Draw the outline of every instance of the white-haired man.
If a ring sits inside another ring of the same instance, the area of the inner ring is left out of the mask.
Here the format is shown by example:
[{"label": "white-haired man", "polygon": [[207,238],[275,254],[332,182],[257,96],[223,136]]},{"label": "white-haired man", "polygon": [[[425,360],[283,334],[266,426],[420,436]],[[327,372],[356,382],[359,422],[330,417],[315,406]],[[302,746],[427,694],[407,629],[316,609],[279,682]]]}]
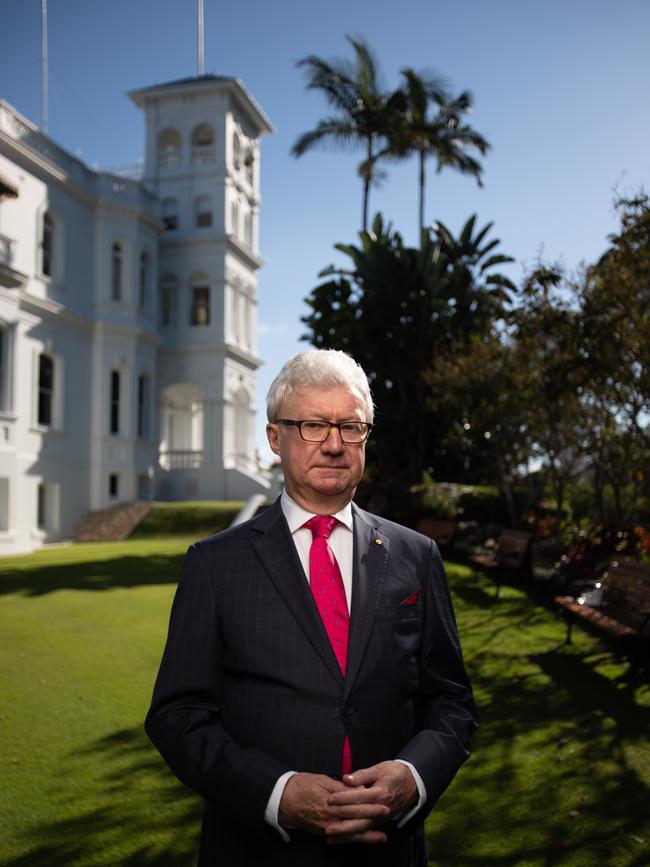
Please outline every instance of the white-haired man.
[{"label": "white-haired man", "polygon": [[419,534],[357,508],[351,501],[364,470],[365,442],[372,429],[373,407],[366,375],[358,364],[342,352],[312,349],[289,360],[271,386],[267,400],[267,434],[271,448],[281,459],[286,489],[276,503],[253,520],[198,543],[189,550],[173,606],[168,639],[145,728],[176,775],[206,799],[199,857],[199,867],[281,867],[427,867],[423,820],[467,757],[469,739],[477,724],[477,713],[464,667],[443,568],[435,544]]}]

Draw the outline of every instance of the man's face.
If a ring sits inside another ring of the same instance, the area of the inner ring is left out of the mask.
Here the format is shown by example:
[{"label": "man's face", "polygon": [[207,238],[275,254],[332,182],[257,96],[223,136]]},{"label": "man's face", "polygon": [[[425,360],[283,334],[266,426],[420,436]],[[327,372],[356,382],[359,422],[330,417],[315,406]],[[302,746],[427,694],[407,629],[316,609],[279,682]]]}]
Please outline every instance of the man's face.
[{"label": "man's face", "polygon": [[[365,461],[365,444],[346,444],[342,442],[339,431],[333,428],[325,442],[306,442],[301,438],[298,428],[277,424],[268,424],[267,435],[271,449],[280,456],[287,492],[301,507],[319,514],[334,514],[351,500],[362,475]],[[281,408],[279,418],[298,420],[322,420],[335,422],[354,421],[367,421],[363,403],[342,385],[313,390],[301,389],[289,394]]]}]

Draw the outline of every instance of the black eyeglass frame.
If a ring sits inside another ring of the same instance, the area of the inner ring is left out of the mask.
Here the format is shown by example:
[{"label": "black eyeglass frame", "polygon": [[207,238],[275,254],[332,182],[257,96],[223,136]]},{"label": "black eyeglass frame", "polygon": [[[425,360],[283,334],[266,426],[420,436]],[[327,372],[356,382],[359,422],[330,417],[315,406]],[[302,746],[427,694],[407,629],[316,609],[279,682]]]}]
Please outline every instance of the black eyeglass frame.
[{"label": "black eyeglass frame", "polygon": [[[322,419],[306,419],[302,420],[290,419],[277,419],[275,424],[281,424],[288,426],[297,427],[300,435],[303,441],[314,443],[317,442],[325,442],[331,434],[332,428],[336,428],[344,444],[358,445],[366,442],[373,428],[373,424],[366,422],[357,422],[350,420],[338,423]],[[330,425],[326,435],[322,439],[310,440],[305,437],[302,430],[302,425],[308,422],[316,422],[321,424]],[[346,440],[343,432],[342,427],[349,424],[357,424],[365,426],[366,430],[365,435],[361,440]]]}]

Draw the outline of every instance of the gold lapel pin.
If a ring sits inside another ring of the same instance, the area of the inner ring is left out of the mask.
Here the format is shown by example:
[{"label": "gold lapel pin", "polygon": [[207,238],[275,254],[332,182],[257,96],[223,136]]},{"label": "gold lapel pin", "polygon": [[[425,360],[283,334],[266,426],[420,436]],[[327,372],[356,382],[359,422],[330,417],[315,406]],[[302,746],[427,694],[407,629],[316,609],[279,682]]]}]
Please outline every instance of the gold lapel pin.
[{"label": "gold lapel pin", "polygon": [[382,540],[378,538],[375,538],[374,540],[375,544],[382,545]]}]

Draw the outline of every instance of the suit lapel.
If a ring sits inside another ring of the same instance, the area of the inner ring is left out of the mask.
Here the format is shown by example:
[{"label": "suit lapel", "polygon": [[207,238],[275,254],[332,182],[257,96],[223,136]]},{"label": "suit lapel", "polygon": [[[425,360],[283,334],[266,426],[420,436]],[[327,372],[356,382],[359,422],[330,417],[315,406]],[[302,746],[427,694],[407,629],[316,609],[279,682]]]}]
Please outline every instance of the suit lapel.
[{"label": "suit lapel", "polygon": [[370,515],[360,510],[353,504],[354,527],[352,604],[345,690],[346,695],[350,692],[363,661],[375,619],[388,563],[389,551],[389,539],[377,530]]},{"label": "suit lapel", "polygon": [[253,520],[252,529],[256,531],[257,535],[253,542],[253,548],[267,574],[302,630],[336,680],[342,683],[342,675],[313,598],[278,499],[270,508]]}]

